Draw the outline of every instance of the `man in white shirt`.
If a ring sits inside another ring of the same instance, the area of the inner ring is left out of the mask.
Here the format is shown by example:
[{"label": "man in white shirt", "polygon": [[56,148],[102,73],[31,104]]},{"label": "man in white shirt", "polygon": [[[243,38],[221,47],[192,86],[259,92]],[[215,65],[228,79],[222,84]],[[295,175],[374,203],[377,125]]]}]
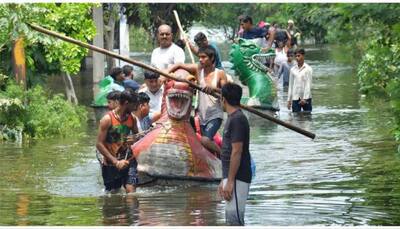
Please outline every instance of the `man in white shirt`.
[{"label": "man in white shirt", "polygon": [[290,71],[289,82],[287,105],[288,109],[292,109],[292,112],[299,112],[302,110],[305,112],[312,112],[312,98],[311,94],[312,78],[312,68],[308,64],[304,63],[304,59],[305,51],[304,49],[296,49],[295,54],[297,64],[292,67]]},{"label": "man in white shirt", "polygon": [[149,116],[152,122],[153,123],[158,120],[161,116],[161,108],[164,89],[163,85],[160,79],[160,75],[157,73],[148,71],[144,71],[144,81],[146,86],[143,88],[139,90],[139,92],[143,92],[147,94],[148,95],[150,99],[149,103],[150,109]]},{"label": "man in white shirt", "polygon": [[157,38],[159,43],[159,47],[153,50],[151,57],[151,64],[159,69],[167,69],[170,65],[178,63],[185,63],[185,55],[183,50],[172,42],[173,36],[171,26],[164,24],[158,27]]}]

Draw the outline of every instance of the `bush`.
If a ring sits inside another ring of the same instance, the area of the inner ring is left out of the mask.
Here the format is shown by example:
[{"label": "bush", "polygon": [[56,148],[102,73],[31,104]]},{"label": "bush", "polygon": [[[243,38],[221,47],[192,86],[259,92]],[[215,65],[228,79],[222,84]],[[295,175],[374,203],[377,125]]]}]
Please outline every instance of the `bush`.
[{"label": "bush", "polygon": [[77,106],[65,100],[63,95],[59,94],[52,96],[40,86],[25,91],[18,85],[12,81],[7,84],[6,90],[0,92],[0,125],[4,130],[0,129],[0,137],[6,140],[14,138],[5,132],[12,133],[12,130],[22,130],[25,137],[32,138],[44,138],[58,136],[70,136],[82,133],[83,127],[87,120],[87,111],[81,106]]},{"label": "bush", "polygon": [[129,33],[130,49],[132,51],[138,52],[142,52],[151,51],[153,48],[153,40],[151,35],[149,31],[144,29],[145,28],[139,28],[131,25]]},{"label": "bush", "polygon": [[394,135],[399,142],[400,140],[400,64],[400,24],[393,25],[393,27],[391,36],[379,38],[371,41],[359,66],[357,71],[361,85],[361,91],[366,94],[373,97],[375,96],[384,97],[389,101],[395,118]]},{"label": "bush", "polygon": [[22,140],[22,133],[24,124],[21,118],[25,116],[26,109],[19,98],[12,99],[4,98],[0,98],[0,139],[18,141]]}]

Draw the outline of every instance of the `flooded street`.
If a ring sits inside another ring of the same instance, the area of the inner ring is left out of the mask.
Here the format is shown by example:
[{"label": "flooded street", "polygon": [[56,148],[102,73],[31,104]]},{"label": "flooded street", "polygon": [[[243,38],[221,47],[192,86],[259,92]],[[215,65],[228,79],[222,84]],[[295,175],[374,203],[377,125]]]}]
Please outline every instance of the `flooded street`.
[{"label": "flooded street", "polygon": [[[295,116],[286,109],[286,93],[279,82],[280,118],[316,134],[316,140],[311,140],[293,131],[253,116],[250,120],[251,130],[250,151],[256,163],[256,176],[251,186],[245,219],[246,225],[253,226],[351,225],[400,225],[400,159],[396,144],[390,134],[390,112],[380,101],[365,101],[359,93],[355,69],[346,63],[346,53],[329,46],[328,47],[306,47],[306,61],[313,69],[313,113],[308,116]],[[223,204],[217,194],[217,184],[182,184],[160,185],[138,188],[137,193],[128,196],[123,194],[105,195],[99,165],[94,153],[97,130],[95,122],[91,121],[85,135],[66,139],[53,139],[24,144],[4,143],[0,144],[0,225],[179,225],[183,226],[198,225],[225,225]],[[88,97],[82,94],[90,85],[80,85],[77,91],[79,97]],[[226,49],[222,59],[227,60]]]}]

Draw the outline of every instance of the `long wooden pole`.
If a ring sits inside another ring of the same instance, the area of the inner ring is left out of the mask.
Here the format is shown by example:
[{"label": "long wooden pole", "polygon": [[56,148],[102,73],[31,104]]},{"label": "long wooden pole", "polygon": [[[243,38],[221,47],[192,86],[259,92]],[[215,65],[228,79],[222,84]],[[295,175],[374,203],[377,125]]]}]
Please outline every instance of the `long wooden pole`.
[{"label": "long wooden pole", "polygon": [[[173,75],[161,70],[151,66],[135,60],[125,57],[113,52],[91,45],[57,33],[36,25],[31,24],[27,23],[31,28],[39,32],[53,36],[63,40],[92,50],[112,57],[117,58],[126,62],[143,68],[160,74],[172,80],[183,82],[187,83],[191,87],[203,92],[203,93],[207,93],[199,85],[195,84],[188,80],[184,79],[177,78]],[[251,107],[242,104],[239,106],[243,109],[276,123],[310,138],[313,139],[315,138],[315,134],[308,131],[300,128],[289,123],[287,123],[270,115],[261,112]],[[219,98],[220,94],[215,91],[207,94],[209,94],[215,97]]]},{"label": "long wooden pole", "polygon": [[174,15],[177,23],[178,27],[179,28],[181,33],[184,38],[184,40],[186,44],[186,46],[188,50],[192,63],[194,64],[195,62],[192,51],[191,50],[189,42],[186,38],[186,35],[182,27],[178,14],[176,10],[173,10]]}]

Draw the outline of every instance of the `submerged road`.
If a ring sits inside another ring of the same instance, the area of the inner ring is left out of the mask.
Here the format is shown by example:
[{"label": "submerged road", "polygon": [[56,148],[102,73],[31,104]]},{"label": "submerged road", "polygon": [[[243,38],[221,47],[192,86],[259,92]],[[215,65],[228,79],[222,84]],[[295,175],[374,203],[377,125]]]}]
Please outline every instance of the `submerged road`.
[{"label": "submerged road", "polygon": [[[311,116],[296,116],[286,110],[286,93],[279,84],[280,109],[279,118],[315,133],[317,138],[312,140],[285,128],[259,118],[251,118],[251,153],[257,165],[256,176],[251,186],[245,219],[246,225],[284,226],[323,225],[398,225],[400,221],[400,192],[398,182],[400,171],[400,160],[396,144],[390,136],[390,115],[381,101],[366,101],[359,93],[355,71],[347,62],[348,55],[335,47],[307,47],[306,61],[314,69],[313,92],[313,111]],[[174,184],[139,188],[136,194],[128,196],[122,194],[104,195],[99,166],[94,153],[96,126],[91,124],[85,136],[63,139],[53,139],[22,145],[7,143],[0,146],[0,225],[209,225],[224,225],[224,211],[222,202],[216,194],[217,184]],[[78,82],[77,92],[85,99],[84,91],[91,85]],[[142,54],[139,58],[147,59],[149,54]]]}]

